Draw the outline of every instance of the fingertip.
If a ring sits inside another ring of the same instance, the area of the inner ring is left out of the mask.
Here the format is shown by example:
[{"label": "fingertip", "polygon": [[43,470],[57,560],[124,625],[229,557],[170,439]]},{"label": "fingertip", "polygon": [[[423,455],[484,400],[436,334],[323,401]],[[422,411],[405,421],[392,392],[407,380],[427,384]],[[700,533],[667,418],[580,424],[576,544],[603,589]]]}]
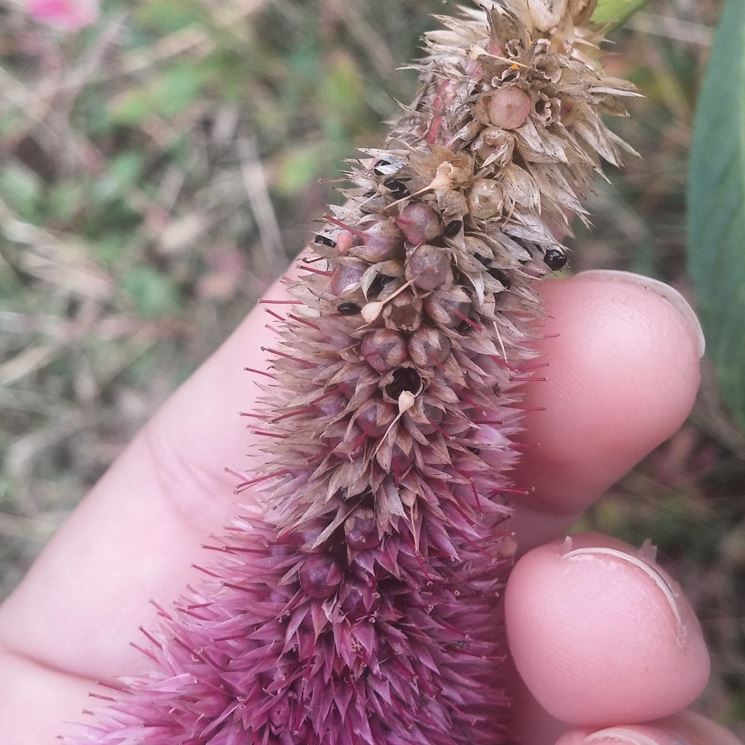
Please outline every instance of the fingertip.
[{"label": "fingertip", "polygon": [[542,446],[524,454],[515,481],[533,490],[532,505],[562,514],[582,511],[639,460],[676,431],[688,416],[698,389],[702,335],[694,313],[676,291],[656,281],[624,272],[588,272],[567,280],[555,280],[543,283],[540,290],[548,316],[546,335],[540,350],[550,364],[545,372],[546,382],[526,388],[529,409],[543,409],[527,415],[526,426],[531,439]]},{"label": "fingertip", "polygon": [[688,705],[699,695],[708,680],[709,660],[699,625],[692,610],[675,583],[646,556],[619,541],[588,535],[547,544],[529,552],[516,564],[506,590],[505,608],[508,639],[517,670],[534,697],[551,715],[570,724],[598,726],[621,721],[643,721],[669,715]]},{"label": "fingertip", "polygon": [[617,725],[600,730],[584,729],[575,729],[565,733],[557,740],[555,745],[743,745],[740,741],[730,732],[712,720],[691,711],[684,711],[670,717],[643,724]]}]

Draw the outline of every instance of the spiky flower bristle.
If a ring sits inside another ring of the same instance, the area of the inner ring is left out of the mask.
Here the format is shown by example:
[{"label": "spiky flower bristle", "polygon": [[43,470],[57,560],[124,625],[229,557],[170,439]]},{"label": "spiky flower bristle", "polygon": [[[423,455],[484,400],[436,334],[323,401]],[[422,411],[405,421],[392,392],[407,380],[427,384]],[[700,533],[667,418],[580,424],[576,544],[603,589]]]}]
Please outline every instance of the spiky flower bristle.
[{"label": "spiky flower bristle", "polygon": [[602,158],[616,165],[625,146],[603,123],[601,114],[624,114],[620,98],[637,94],[631,84],[604,76],[597,63],[600,34],[588,24],[595,0],[503,0],[439,19],[445,28],[427,34],[418,95],[393,126],[386,148],[366,151],[352,166],[343,207],[332,207],[303,261],[286,310],[264,386],[261,434],[266,434],[265,469],[238,487],[260,492],[260,509],[234,521],[219,547],[220,561],[206,569],[207,581],[162,615],[162,628],[149,637],[153,673],[124,681],[105,709],[63,742],[72,745],[498,745],[511,742],[504,642],[499,617],[501,595],[516,543],[502,524],[510,515],[512,497],[521,494],[508,477],[520,451],[522,385],[534,378],[534,345],[541,311],[534,281],[566,263],[563,239],[572,216],[587,220],[581,203]]}]

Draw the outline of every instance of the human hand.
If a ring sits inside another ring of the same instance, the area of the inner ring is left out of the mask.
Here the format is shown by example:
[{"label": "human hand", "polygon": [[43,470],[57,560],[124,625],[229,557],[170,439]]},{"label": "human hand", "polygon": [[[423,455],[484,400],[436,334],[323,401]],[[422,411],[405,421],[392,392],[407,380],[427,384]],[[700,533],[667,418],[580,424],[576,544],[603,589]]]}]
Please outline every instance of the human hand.
[{"label": "human hand", "polygon": [[[542,283],[541,290],[550,318],[544,348],[547,382],[526,387],[529,408],[543,409],[528,415],[526,438],[542,445],[527,451],[515,481],[534,490],[529,500],[518,505],[513,522],[522,550],[538,546],[518,562],[508,586],[506,608],[507,633],[521,678],[516,680],[516,732],[523,745],[565,745],[622,743],[735,745],[735,738],[713,723],[683,710],[702,689],[708,675],[708,659],[700,629],[686,600],[659,568],[633,549],[603,536],[575,537],[570,545],[562,540],[565,530],[609,485],[679,427],[690,410],[698,387],[701,335],[692,313],[679,297],[638,278],[607,272]],[[237,412],[250,411],[259,391],[242,367],[260,368],[267,362],[259,347],[270,337],[263,309],[257,307],[230,339],[164,405],[68,520],[0,612],[0,733],[12,745],[43,745],[65,730],[65,722],[77,720],[96,681],[114,682],[117,676],[145,672],[149,660],[128,644],[138,636],[137,627],[153,626],[155,613],[148,600],[168,604],[197,575],[191,565],[200,555],[200,544],[234,515],[233,480],[223,466],[242,466],[251,438]],[[569,733],[549,712],[576,726]]]}]

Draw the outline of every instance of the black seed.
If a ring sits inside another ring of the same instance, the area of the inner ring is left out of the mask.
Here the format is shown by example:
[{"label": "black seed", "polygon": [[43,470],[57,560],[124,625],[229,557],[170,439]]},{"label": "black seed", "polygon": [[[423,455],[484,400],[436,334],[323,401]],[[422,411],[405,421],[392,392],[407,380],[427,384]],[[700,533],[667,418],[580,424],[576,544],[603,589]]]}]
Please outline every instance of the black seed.
[{"label": "black seed", "polygon": [[463,220],[454,220],[449,222],[446,226],[444,230],[444,235],[449,238],[456,236],[460,231],[463,224]]},{"label": "black seed", "polygon": [[345,315],[353,315],[359,313],[361,309],[359,305],[349,302],[343,302],[337,306],[337,310],[340,314]]},{"label": "black seed", "polygon": [[373,169],[374,173],[379,176],[383,176],[384,172],[379,168],[382,166],[386,166],[391,165],[389,161],[381,159],[377,161]]},{"label": "black seed", "polygon": [[457,326],[457,330],[461,335],[468,334],[474,330],[472,324],[467,321],[463,321]]},{"label": "black seed", "polygon": [[388,178],[383,183],[398,199],[408,196],[409,192],[406,186],[400,180],[393,178]]},{"label": "black seed", "polygon": [[317,234],[314,239],[314,243],[325,245],[329,247],[336,248],[336,242],[329,237],[321,234]]},{"label": "black seed", "polygon": [[492,277],[496,279],[507,289],[511,288],[512,283],[508,276],[507,276],[505,272],[497,268],[489,268],[487,271]]},{"label": "black seed", "polygon": [[543,259],[544,261],[550,269],[555,271],[564,267],[567,262],[567,255],[562,251],[556,248],[546,249]]},{"label": "black seed", "polygon": [[392,399],[397,400],[402,392],[407,391],[412,393],[416,393],[420,390],[421,384],[421,379],[418,373],[412,368],[404,367],[406,368],[397,368],[393,373],[393,381],[385,387],[385,391]]}]

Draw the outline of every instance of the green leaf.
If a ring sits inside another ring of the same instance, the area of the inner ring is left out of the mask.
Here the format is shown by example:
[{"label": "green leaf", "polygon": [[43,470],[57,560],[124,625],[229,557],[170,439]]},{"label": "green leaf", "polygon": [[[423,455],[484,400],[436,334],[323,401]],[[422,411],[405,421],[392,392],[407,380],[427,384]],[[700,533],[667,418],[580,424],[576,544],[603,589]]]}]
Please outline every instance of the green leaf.
[{"label": "green leaf", "polygon": [[322,169],[321,165],[323,161],[324,153],[322,148],[318,145],[310,144],[286,150],[280,162],[276,188],[279,193],[286,196],[291,196],[306,188],[315,180]]},{"label": "green leaf", "polygon": [[141,152],[131,150],[122,152],[114,157],[111,161],[108,168],[97,181],[94,186],[92,197],[98,205],[121,199],[138,183],[145,167],[145,158]]},{"label": "green leaf", "polygon": [[108,113],[110,121],[115,124],[138,126],[149,116],[154,114],[167,119],[174,117],[186,110],[198,99],[210,75],[205,66],[196,66],[190,63],[174,63],[155,78],[150,80],[140,87],[131,88],[112,100]]},{"label": "green leaf", "polygon": [[192,24],[201,22],[205,16],[205,7],[192,0],[147,0],[133,8],[133,16],[137,24],[145,29],[154,31],[161,34],[175,33]]},{"label": "green leaf", "polygon": [[173,279],[149,266],[138,266],[131,269],[125,276],[122,283],[126,292],[131,296],[138,314],[145,317],[156,317],[178,313],[180,302],[180,295]]},{"label": "green leaf", "polygon": [[23,165],[10,161],[0,168],[0,198],[6,200],[10,207],[16,211],[24,219],[35,220],[43,185],[40,178],[35,172]]},{"label": "green leaf", "polygon": [[631,16],[647,4],[648,0],[598,0],[597,6],[592,16],[592,21],[602,24],[620,25],[630,18]]},{"label": "green leaf", "polygon": [[688,249],[689,268],[698,297],[700,313],[707,336],[709,354],[716,365],[723,398],[740,424],[745,427],[745,44],[745,1],[727,0],[714,41],[711,57],[698,104],[689,174],[688,201],[689,238]]}]

